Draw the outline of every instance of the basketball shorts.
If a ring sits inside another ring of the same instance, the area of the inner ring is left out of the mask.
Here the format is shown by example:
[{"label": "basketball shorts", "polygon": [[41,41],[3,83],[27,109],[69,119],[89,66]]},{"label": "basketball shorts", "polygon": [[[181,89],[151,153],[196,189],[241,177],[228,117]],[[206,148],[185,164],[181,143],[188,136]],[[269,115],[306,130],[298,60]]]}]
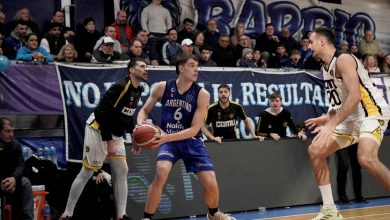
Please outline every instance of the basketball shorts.
[{"label": "basketball shorts", "polygon": [[[95,171],[99,170],[103,165],[104,160],[105,161],[108,153],[107,150],[107,142],[103,141],[99,130],[93,128],[87,124],[85,128],[84,144],[83,161],[83,166],[91,169]],[[112,136],[114,144],[117,148],[117,152],[116,156],[110,157],[106,159],[124,159],[125,159],[126,155],[125,146],[123,137]]]},{"label": "basketball shorts", "polygon": [[157,161],[165,160],[166,161],[171,161],[174,165],[179,159],[183,159],[187,172],[193,172],[195,173],[199,171],[209,171],[214,170],[213,165],[208,154],[208,152],[202,140],[198,138],[192,138],[184,140],[166,143],[160,146],[159,151],[157,158]]},{"label": "basketball shorts", "polygon": [[344,121],[338,125],[333,133],[333,136],[336,142],[339,144],[340,148],[344,148],[349,146],[355,143],[359,142],[359,138],[370,138],[377,142],[379,146],[383,138],[383,135],[386,129],[388,124],[388,120],[380,119],[376,117],[366,117],[368,118],[354,120],[350,121]]}]

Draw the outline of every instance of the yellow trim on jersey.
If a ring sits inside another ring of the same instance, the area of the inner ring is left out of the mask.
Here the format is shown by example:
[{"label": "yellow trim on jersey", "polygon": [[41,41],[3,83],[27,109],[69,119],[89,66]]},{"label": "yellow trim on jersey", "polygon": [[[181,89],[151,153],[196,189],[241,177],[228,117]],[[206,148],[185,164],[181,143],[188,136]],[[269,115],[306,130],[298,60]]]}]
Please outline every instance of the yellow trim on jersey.
[{"label": "yellow trim on jersey", "polygon": [[126,159],[126,156],[117,155],[115,156],[108,156],[109,159],[119,160],[124,159]]},{"label": "yellow trim on jersey", "polygon": [[94,129],[99,129],[99,124],[95,119],[92,124],[89,125]]},{"label": "yellow trim on jersey", "polygon": [[367,136],[367,134],[377,141],[378,143],[382,143],[381,142],[383,138],[383,135],[381,127],[379,127],[374,130],[375,131],[370,132],[368,131],[364,131],[360,133],[360,136]]},{"label": "yellow trim on jersey", "polygon": [[128,89],[131,84],[131,80],[129,80],[125,87],[125,88],[121,93],[116,101],[114,105],[114,109],[116,107],[122,97],[124,96]]},{"label": "yellow trim on jersey", "polygon": [[82,163],[83,166],[94,171],[95,172],[96,172],[101,169],[101,166],[91,166],[88,162],[86,158],[85,158]]},{"label": "yellow trim on jersey", "polygon": [[[352,145],[354,142],[354,137],[352,135],[343,133],[339,133],[335,131],[334,130],[333,135],[334,137],[339,138],[343,138],[347,139],[349,143],[346,146]],[[342,147],[346,147],[344,146],[339,146]]]},{"label": "yellow trim on jersey", "polygon": [[361,100],[363,108],[368,116],[379,116],[381,115],[379,107],[375,102],[372,97],[372,95],[368,89],[366,88],[361,84],[360,83],[360,88]]}]

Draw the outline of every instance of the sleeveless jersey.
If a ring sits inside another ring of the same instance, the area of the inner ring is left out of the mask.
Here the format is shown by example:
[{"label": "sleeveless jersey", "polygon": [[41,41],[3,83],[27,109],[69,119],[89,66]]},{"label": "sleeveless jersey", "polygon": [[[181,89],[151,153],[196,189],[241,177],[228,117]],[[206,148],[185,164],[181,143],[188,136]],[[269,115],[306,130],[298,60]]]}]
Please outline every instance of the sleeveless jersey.
[{"label": "sleeveless jersey", "polygon": [[[176,80],[170,80],[166,82],[165,90],[161,102],[161,127],[167,134],[176,133],[188,128],[191,127],[192,120],[195,112],[197,108],[197,101],[199,92],[201,88],[198,84],[194,83],[191,86],[184,94],[180,94],[177,88]],[[197,136],[201,136],[199,132]]]},{"label": "sleeveless jersey", "polygon": [[[390,111],[389,106],[384,99],[374,84],[367,71],[362,64],[354,55],[350,54],[353,58],[357,64],[357,72],[359,80],[360,86],[360,90],[361,100],[356,109],[352,113],[345,121],[350,121],[358,118],[373,117],[377,117],[383,119],[390,119]],[[340,110],[340,109],[346,98],[348,94],[348,92],[344,83],[348,83],[348,79],[344,79],[336,76],[336,65],[337,59],[341,53],[335,53],[335,54],[330,63],[328,70],[323,66],[322,69],[323,74],[325,83],[325,87],[329,102],[329,110],[332,109],[336,111]]]}]

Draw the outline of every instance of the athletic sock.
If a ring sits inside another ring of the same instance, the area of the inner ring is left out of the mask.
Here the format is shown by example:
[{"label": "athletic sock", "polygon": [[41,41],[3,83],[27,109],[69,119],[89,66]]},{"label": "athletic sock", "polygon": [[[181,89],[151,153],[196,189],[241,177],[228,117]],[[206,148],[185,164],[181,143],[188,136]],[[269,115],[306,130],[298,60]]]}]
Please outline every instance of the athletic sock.
[{"label": "athletic sock", "polygon": [[321,192],[323,203],[323,205],[334,205],[334,201],[332,193],[331,184],[326,184],[328,185],[319,186],[319,188]]},{"label": "athletic sock", "polygon": [[209,208],[208,211],[211,216],[214,216],[215,213],[218,212],[219,208],[218,207],[216,208]]}]

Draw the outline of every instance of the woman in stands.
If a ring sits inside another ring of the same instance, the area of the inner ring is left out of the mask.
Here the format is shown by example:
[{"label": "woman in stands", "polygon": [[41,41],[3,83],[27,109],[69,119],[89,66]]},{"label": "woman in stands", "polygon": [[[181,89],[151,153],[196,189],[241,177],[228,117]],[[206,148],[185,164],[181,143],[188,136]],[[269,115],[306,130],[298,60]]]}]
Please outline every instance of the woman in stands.
[{"label": "woman in stands", "polygon": [[76,62],[78,55],[78,53],[72,44],[65,44],[60,50],[58,54],[58,61],[63,62]]},{"label": "woman in stands", "polygon": [[38,38],[37,34],[33,33],[31,33],[27,35],[26,40],[26,46],[22,47],[17,51],[16,60],[24,61],[29,62],[45,63],[54,61],[53,57],[43,48],[38,46]]}]

